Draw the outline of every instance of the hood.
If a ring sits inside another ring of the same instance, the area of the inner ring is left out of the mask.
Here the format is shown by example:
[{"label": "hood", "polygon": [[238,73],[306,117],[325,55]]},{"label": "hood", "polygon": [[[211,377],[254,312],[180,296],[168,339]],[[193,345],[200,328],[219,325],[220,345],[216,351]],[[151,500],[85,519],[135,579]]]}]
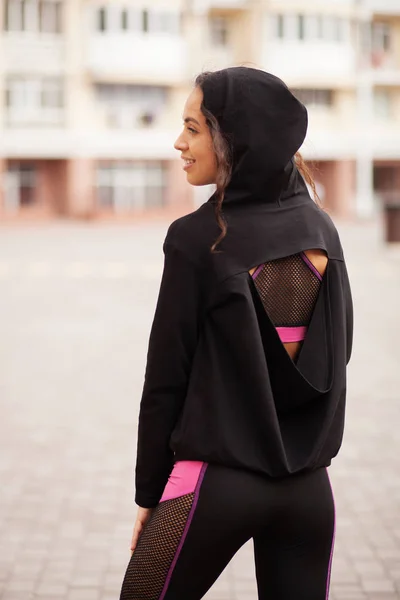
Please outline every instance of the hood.
[{"label": "hood", "polygon": [[217,119],[221,130],[230,145],[232,153],[232,178],[225,192],[224,204],[244,200],[260,200],[264,202],[277,202],[295,167],[292,159],[304,141],[307,131],[308,117],[306,108],[294,96],[283,81],[274,75],[258,69],[246,67],[232,67],[211,73],[201,84],[204,98],[202,103]]}]

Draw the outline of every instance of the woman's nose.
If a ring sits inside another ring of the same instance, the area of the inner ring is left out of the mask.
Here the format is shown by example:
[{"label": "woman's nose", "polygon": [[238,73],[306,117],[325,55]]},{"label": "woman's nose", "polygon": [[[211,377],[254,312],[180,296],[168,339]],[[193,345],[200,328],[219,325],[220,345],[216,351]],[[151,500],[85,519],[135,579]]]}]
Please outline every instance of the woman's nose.
[{"label": "woman's nose", "polygon": [[182,136],[179,136],[175,142],[174,144],[174,148],[179,151],[183,151],[188,149],[188,144],[182,138]]}]

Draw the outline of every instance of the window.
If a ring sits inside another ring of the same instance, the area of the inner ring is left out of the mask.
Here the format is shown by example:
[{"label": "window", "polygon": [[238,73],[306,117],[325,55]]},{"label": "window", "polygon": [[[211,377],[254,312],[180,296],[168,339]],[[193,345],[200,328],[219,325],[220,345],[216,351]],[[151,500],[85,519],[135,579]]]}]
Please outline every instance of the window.
[{"label": "window", "polygon": [[23,207],[27,207],[33,205],[36,200],[37,176],[36,165],[17,161],[12,161],[5,174],[7,183],[5,193],[5,204],[6,210],[11,212]]},{"label": "window", "polygon": [[301,89],[297,88],[291,90],[294,95],[305,105],[309,107],[331,107],[333,103],[333,90],[327,89]]},{"label": "window", "polygon": [[46,33],[60,33],[62,28],[61,23],[61,1],[54,0],[5,0],[5,31],[24,31]]},{"label": "window", "polygon": [[20,185],[20,205],[24,206],[33,204],[35,197],[35,189],[37,185],[37,175],[36,170],[34,166],[26,165],[22,165],[19,167]]},{"label": "window", "polygon": [[40,83],[42,83],[41,90],[41,108],[62,108],[63,104],[63,93],[62,87],[59,80],[53,79],[45,79]]},{"label": "window", "polygon": [[7,118],[9,125],[60,124],[62,119],[63,99],[63,89],[62,80],[58,78],[25,77],[10,77],[6,82],[6,96]]},{"label": "window", "polygon": [[346,24],[345,20],[335,16],[312,14],[293,14],[287,13],[272,16],[272,30],[274,38],[292,40],[313,40],[317,39],[329,41],[343,41],[346,36]]},{"label": "window", "polygon": [[376,117],[380,119],[386,120],[390,120],[392,116],[391,105],[391,97],[390,90],[384,89],[376,89],[374,93],[374,112]]},{"label": "window", "polygon": [[266,23],[268,27],[267,35],[272,37],[274,39],[278,39],[283,40],[285,33],[285,25],[284,16],[281,14],[274,15],[270,15],[267,19]]},{"label": "window", "polygon": [[284,40],[296,40],[298,37],[298,22],[297,15],[289,14],[285,14],[283,18],[284,18]]},{"label": "window", "polygon": [[333,40],[336,41],[340,42],[344,40],[344,20],[340,18],[336,17],[334,18],[333,19]]},{"label": "window", "polygon": [[121,29],[125,31],[128,30],[128,11],[125,9],[123,9],[121,13]]},{"label": "window", "polygon": [[24,21],[23,0],[6,0],[5,5],[5,31],[24,31]]},{"label": "window", "polygon": [[117,5],[110,4],[107,8],[103,7],[97,10],[97,16],[96,29],[101,32],[108,31],[135,31],[145,33],[165,33],[175,35],[180,34],[181,22],[181,15],[178,11],[166,10],[155,10],[149,9],[140,10],[129,5],[121,7]]},{"label": "window", "polygon": [[35,0],[25,0],[23,5],[24,9],[24,30],[27,31],[35,32],[39,31],[39,16],[40,4]]},{"label": "window", "polygon": [[362,21],[358,23],[356,28],[357,40],[358,46],[361,53],[370,53],[371,49],[371,23]]},{"label": "window", "polygon": [[143,10],[142,15],[142,28],[143,32],[148,32],[149,30],[149,14],[148,10]]},{"label": "window", "polygon": [[391,31],[389,23],[383,22],[376,22],[372,24],[372,51],[381,51],[386,52],[390,51],[391,47]]},{"label": "window", "polygon": [[40,31],[48,33],[60,33],[62,28],[61,21],[61,2],[42,2],[40,5]]},{"label": "window", "polygon": [[149,19],[148,30],[153,33],[164,33],[168,34],[177,35],[180,33],[180,13],[176,11],[175,12],[169,11],[156,10],[152,10],[149,14],[148,21]]},{"label": "window", "polygon": [[322,25],[323,39],[327,41],[342,41],[344,36],[343,35],[343,20],[338,17],[329,15],[325,15],[322,19]]},{"label": "window", "polygon": [[96,191],[97,201],[100,207],[111,209],[118,213],[130,212],[143,209],[161,207],[164,203],[166,183],[166,168],[161,161],[114,161],[113,162],[100,164],[97,169],[96,178]]},{"label": "window", "polygon": [[298,38],[302,41],[305,37],[304,18],[304,15],[298,15]]},{"label": "window", "polygon": [[129,7],[126,11],[128,14],[128,30],[131,31],[141,32],[142,30],[143,20],[142,11],[134,7]]},{"label": "window", "polygon": [[323,34],[322,21],[322,17],[319,15],[313,15],[312,14],[304,16],[304,22],[305,38],[311,40],[322,39]]},{"label": "window", "polygon": [[270,16],[269,17],[267,22],[269,25],[269,29],[268,34],[274,39],[284,39],[284,14],[275,14]]},{"label": "window", "polygon": [[152,86],[128,84],[97,84],[96,89],[99,100],[106,106],[106,110],[108,125],[115,127],[144,127],[152,125],[162,111],[167,101],[167,88],[159,86]]},{"label": "window", "polygon": [[104,32],[106,29],[107,24],[106,13],[106,9],[101,7],[98,11],[98,28],[97,26],[98,31]]},{"label": "window", "polygon": [[227,47],[229,40],[229,22],[227,18],[220,16],[210,17],[209,25],[210,39],[212,46]]},{"label": "window", "polygon": [[280,15],[277,15],[277,35],[280,39],[284,38],[284,17],[282,14],[278,14]]}]

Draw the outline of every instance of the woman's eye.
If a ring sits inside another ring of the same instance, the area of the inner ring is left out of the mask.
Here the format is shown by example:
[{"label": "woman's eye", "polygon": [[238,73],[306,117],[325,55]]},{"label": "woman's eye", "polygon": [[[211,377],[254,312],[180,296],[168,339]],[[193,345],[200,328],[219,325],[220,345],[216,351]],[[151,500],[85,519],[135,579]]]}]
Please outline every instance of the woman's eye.
[{"label": "woman's eye", "polygon": [[190,127],[186,128],[192,133],[197,133],[197,131]]}]

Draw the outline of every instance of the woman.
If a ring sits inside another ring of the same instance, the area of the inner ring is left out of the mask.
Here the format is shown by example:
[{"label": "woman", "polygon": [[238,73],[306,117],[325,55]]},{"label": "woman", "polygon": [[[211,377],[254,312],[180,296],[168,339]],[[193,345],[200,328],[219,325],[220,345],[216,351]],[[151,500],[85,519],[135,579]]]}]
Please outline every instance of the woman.
[{"label": "woman", "polygon": [[183,111],[184,128],[174,147],[181,152],[187,179],[193,185],[216,183],[216,193],[196,211],[171,223],[164,244],[165,262],[158,302],[150,337],[144,388],[140,409],[136,474],[136,503],[140,506],[130,549],[133,553],[122,585],[121,600],[196,600],[202,598],[240,547],[253,537],[259,600],[325,600],[328,595],[335,526],[334,502],[326,468],[341,446],[344,422],[346,374],[352,343],[352,298],[339,236],[329,216],[311,199],[303,177],[313,183],[297,151],[306,137],[307,111],[280,79],[257,69],[237,67],[200,75]]}]

